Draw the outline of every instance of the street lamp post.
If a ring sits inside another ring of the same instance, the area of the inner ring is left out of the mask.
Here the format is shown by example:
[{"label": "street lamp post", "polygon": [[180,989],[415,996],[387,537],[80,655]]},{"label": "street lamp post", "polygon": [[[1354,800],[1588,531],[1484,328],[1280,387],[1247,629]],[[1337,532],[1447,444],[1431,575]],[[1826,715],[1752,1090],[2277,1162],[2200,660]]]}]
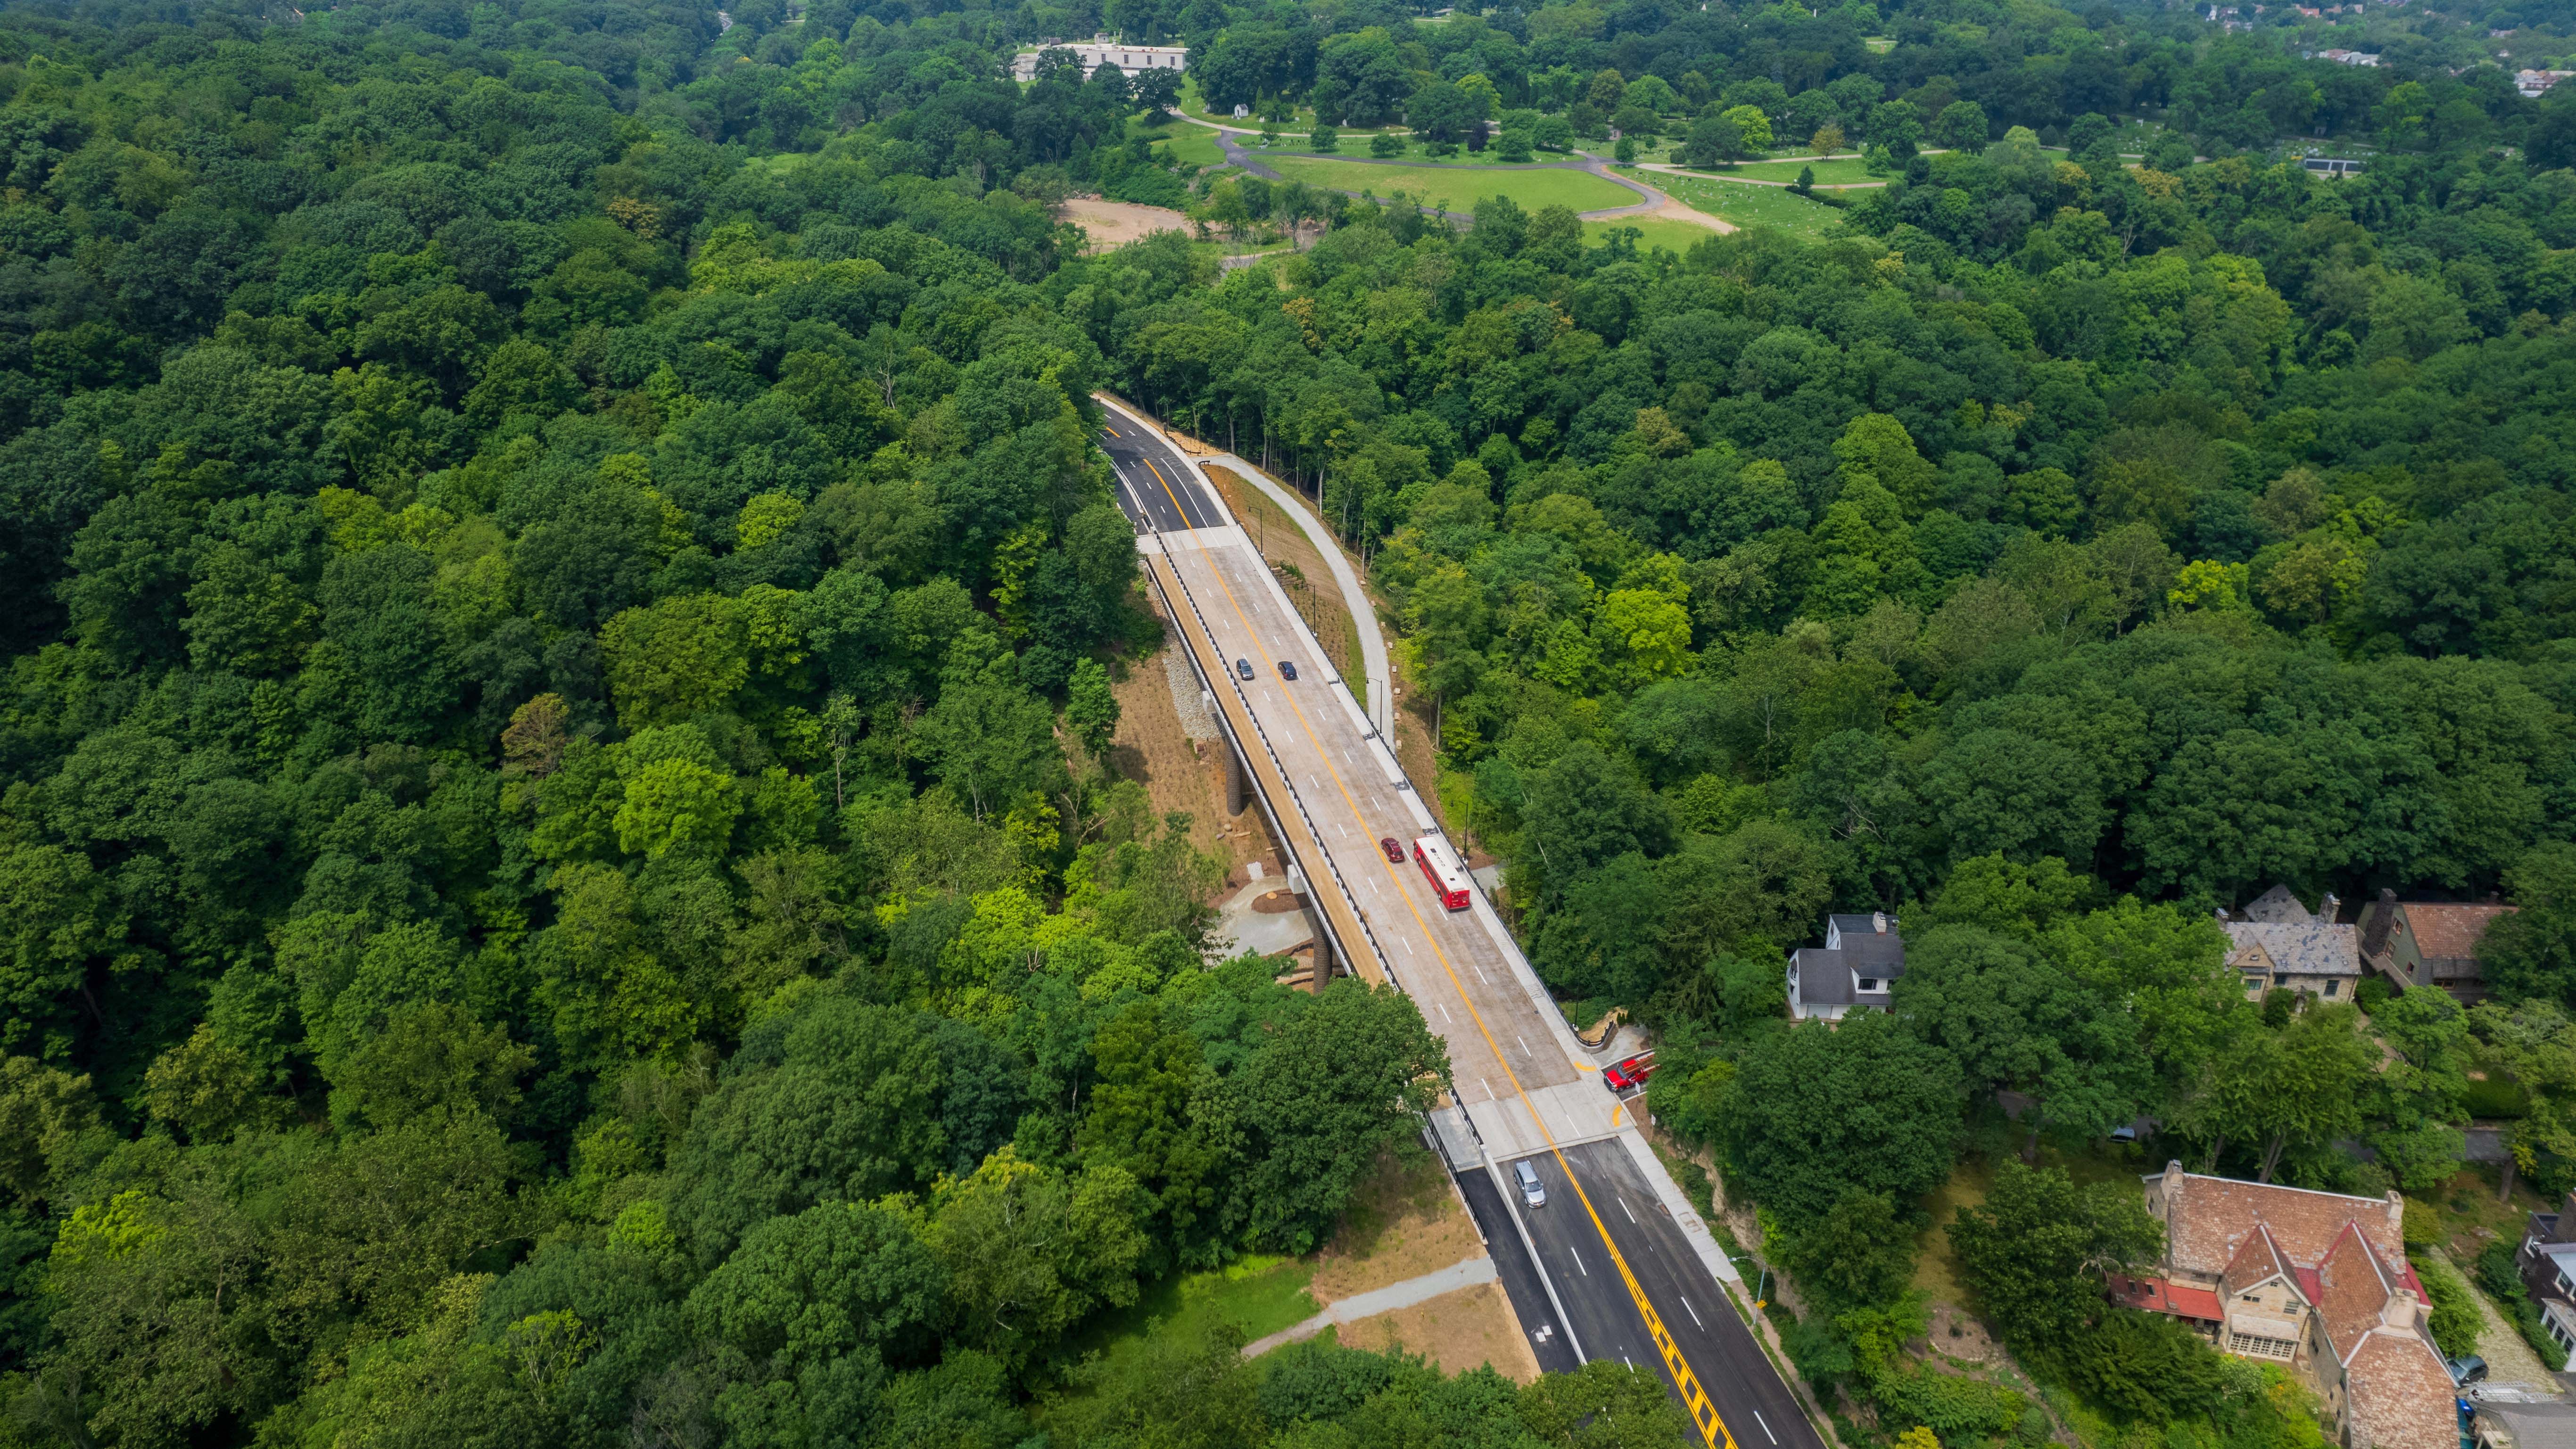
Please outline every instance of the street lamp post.
[{"label": "street lamp post", "polygon": [[[1767,1308],[1767,1265],[1762,1265],[1760,1269],[1755,1307],[1758,1311]],[[1758,1261],[1748,1256],[1729,1255],[1730,1260],[1738,1263]]]}]

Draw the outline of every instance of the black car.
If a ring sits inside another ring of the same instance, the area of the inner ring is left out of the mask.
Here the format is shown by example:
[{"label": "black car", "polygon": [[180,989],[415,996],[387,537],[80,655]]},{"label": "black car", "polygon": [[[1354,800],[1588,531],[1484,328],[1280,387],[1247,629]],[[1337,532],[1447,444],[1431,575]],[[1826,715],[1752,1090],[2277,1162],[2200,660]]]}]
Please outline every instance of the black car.
[{"label": "black car", "polygon": [[1289,681],[1295,681],[1298,677],[1298,671],[1292,661],[1280,660],[1278,666],[1282,678]]},{"label": "black car", "polygon": [[1247,659],[1238,658],[1236,669],[1239,677],[1247,681],[1252,680],[1255,676],[1254,668]]}]

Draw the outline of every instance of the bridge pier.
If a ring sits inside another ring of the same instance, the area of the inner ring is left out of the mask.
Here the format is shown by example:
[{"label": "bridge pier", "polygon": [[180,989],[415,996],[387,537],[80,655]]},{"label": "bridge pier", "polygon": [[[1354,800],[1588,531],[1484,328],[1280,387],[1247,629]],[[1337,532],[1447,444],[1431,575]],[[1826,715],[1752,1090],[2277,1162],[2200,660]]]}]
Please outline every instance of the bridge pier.
[{"label": "bridge pier", "polygon": [[1224,751],[1225,779],[1225,811],[1228,818],[1239,816],[1246,808],[1249,793],[1244,762],[1239,747],[1233,739],[1233,731],[1228,729],[1224,731],[1227,746]]}]

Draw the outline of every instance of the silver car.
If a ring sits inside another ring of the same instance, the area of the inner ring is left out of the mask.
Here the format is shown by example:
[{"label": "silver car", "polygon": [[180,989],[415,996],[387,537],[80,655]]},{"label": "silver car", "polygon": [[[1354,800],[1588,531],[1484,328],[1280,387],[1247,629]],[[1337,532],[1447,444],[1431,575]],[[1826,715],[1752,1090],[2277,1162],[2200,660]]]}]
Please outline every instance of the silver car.
[{"label": "silver car", "polygon": [[1516,1181],[1527,1206],[1534,1209],[1545,1206],[1547,1198],[1543,1184],[1530,1161],[1524,1160],[1513,1164],[1513,1170]]}]

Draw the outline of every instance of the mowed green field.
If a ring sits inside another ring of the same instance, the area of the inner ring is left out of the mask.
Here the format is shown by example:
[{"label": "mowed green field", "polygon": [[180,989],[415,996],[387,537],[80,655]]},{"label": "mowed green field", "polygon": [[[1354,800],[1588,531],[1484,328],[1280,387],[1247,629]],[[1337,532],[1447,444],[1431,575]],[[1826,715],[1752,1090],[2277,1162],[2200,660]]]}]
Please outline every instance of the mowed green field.
[{"label": "mowed green field", "polygon": [[1527,211],[1560,204],[1581,212],[1635,204],[1636,194],[1602,178],[1574,169],[1482,170],[1453,167],[1377,166],[1323,158],[1271,154],[1265,158],[1284,176],[1318,186],[1351,192],[1370,191],[1383,200],[1400,191],[1445,211],[1469,213],[1479,197],[1508,196]]},{"label": "mowed green field", "polygon": [[1695,222],[1645,216],[1584,223],[1585,242],[1589,245],[1600,245],[1616,228],[1633,228],[1640,233],[1638,245],[1641,252],[1663,249],[1686,255],[1697,243],[1720,234]]},{"label": "mowed green field", "polygon": [[1802,169],[1812,166],[1816,184],[1835,185],[1886,181],[1886,177],[1870,175],[1863,160],[1857,157],[1840,157],[1820,162],[1779,161],[1747,163],[1717,174],[1765,181],[1794,182]]},{"label": "mowed green field", "polygon": [[1651,176],[1650,183],[1662,187],[1668,194],[1698,210],[1743,227],[1767,227],[1809,236],[1819,235],[1841,217],[1836,209],[1779,188],[1664,174]]}]

